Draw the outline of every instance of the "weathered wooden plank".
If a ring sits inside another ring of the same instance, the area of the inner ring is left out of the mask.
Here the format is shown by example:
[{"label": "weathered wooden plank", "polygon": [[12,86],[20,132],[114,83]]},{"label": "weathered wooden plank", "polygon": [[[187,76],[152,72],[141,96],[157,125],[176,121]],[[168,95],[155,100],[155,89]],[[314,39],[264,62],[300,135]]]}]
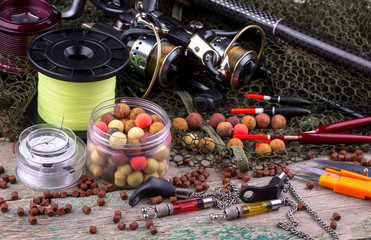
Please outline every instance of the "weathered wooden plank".
[{"label": "weathered wooden plank", "polygon": [[[8,201],[9,212],[0,214],[0,239],[121,239],[125,238],[134,239],[244,239],[299,239],[296,236],[276,227],[277,222],[286,220],[285,215],[289,208],[285,206],[278,210],[251,217],[229,221],[211,221],[208,217],[210,213],[220,213],[222,211],[214,208],[196,212],[165,217],[154,221],[159,231],[157,235],[153,236],[145,229],[140,210],[142,206],[150,205],[148,199],[143,200],[138,207],[132,208],[128,205],[128,201],[119,199],[119,191],[107,193],[105,206],[99,207],[96,204],[97,195],[84,198],[76,198],[56,199],[61,205],[69,203],[73,205],[72,213],[54,217],[42,216],[37,216],[38,225],[30,225],[27,220],[28,216],[18,217],[16,211],[19,206],[27,210],[33,196],[41,195],[42,191],[35,191],[18,182],[14,185],[9,184],[8,189],[0,189],[0,196],[8,200],[12,191],[19,191],[20,200],[14,201]],[[362,200],[334,193],[330,190],[316,185],[312,191],[305,188],[306,181],[294,178],[292,182],[300,195],[323,218],[326,223],[330,223],[332,213],[336,211],[343,217],[339,222],[337,231],[343,239],[365,238],[371,236],[371,215],[370,200]],[[295,214],[299,222],[298,229],[308,232],[316,239],[330,239],[330,236],[326,233],[316,224],[311,216],[304,212],[299,212]],[[0,142],[0,164],[6,168],[8,174],[14,174],[15,164],[11,143]],[[221,185],[222,175],[218,169],[207,169],[212,174],[208,180],[212,189]],[[120,210],[124,213],[122,219],[127,225],[127,229],[119,231],[116,224],[112,221],[114,210]],[[175,167],[172,163],[166,176],[178,176],[192,169],[187,167]],[[249,183],[250,185],[263,186],[270,182],[270,177],[258,179],[252,179]],[[128,230],[128,224],[137,219],[140,227],[135,231]],[[92,207],[91,215],[86,215],[80,210],[84,204]],[[90,224],[98,227],[98,232],[95,236],[88,232]],[[306,173],[297,167],[295,163],[288,167],[296,173]],[[299,165],[316,166],[312,163],[307,161]],[[231,181],[240,185],[240,180]],[[287,193],[283,193],[282,197],[290,195]],[[128,195],[132,194],[132,190],[128,190]],[[69,188],[69,192],[76,188]]]}]

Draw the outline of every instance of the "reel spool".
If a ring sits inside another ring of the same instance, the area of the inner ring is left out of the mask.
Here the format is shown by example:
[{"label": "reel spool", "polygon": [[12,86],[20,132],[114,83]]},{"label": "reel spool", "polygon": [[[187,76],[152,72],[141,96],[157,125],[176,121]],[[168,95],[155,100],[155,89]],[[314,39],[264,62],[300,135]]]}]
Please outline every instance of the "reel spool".
[{"label": "reel spool", "polygon": [[[130,58],[129,62],[130,70],[146,80],[151,78],[155,71],[156,62],[157,58],[157,42],[155,38],[145,36],[141,36],[135,40],[131,40],[126,44],[130,49]],[[176,46],[171,43],[166,39],[161,39],[161,52],[159,72],[156,79],[162,88],[166,88],[170,86],[175,83],[181,73],[181,60],[184,56],[184,49],[180,46]]]},{"label": "reel spool", "polygon": [[81,177],[86,158],[86,147],[84,142],[79,138],[69,129],[59,125],[49,124],[38,124],[25,129],[21,134],[15,148],[16,160],[17,165],[16,172],[18,178],[21,182],[30,187],[39,190],[50,190],[66,188],[74,184]]},{"label": "reel spool", "polygon": [[38,35],[55,27],[57,23],[61,20],[61,14],[56,7],[42,0],[26,0],[22,1],[12,0],[6,0],[0,3],[0,54],[5,56],[1,56],[0,68],[7,72],[14,73],[22,72],[26,65],[26,59],[23,61],[18,61],[17,57],[26,57],[28,44]]},{"label": "reel spool", "polygon": [[[30,44],[28,50],[28,58],[34,68],[39,71],[39,76],[37,110],[33,109],[29,111],[29,117],[32,123],[43,121],[49,123],[60,124],[64,118],[64,125],[74,131],[83,131],[84,136],[88,127],[88,122],[92,111],[95,106],[104,101],[115,97],[116,74],[124,68],[128,61],[128,52],[124,44],[116,38],[102,32],[89,29],[75,28],[70,29],[60,29],[51,31],[43,34],[35,38]],[[36,107],[31,105],[31,109]]]}]

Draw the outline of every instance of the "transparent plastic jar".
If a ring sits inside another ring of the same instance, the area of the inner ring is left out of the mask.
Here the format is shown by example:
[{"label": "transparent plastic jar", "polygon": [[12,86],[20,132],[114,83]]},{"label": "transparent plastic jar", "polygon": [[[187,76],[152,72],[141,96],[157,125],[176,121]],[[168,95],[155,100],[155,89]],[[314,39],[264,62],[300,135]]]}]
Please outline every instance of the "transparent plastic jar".
[{"label": "transparent plastic jar", "polygon": [[[171,139],[170,127],[171,123],[164,109],[152,102],[144,99],[127,97],[122,97],[105,101],[95,107],[89,120],[89,126],[87,140],[87,169],[93,176],[99,179],[106,184],[111,183],[120,189],[125,188],[135,188],[139,186],[151,176],[163,178],[169,166],[169,162]],[[159,132],[150,136],[133,139],[127,138],[121,143],[117,141],[125,138],[114,137],[96,127],[95,123],[101,121],[101,117],[106,113],[110,113],[114,114],[114,109],[117,103],[126,103],[131,109],[136,108],[142,108],[147,114],[151,115],[155,114],[161,118],[164,128]],[[133,164],[138,159],[146,163],[144,168],[139,168]]]}]

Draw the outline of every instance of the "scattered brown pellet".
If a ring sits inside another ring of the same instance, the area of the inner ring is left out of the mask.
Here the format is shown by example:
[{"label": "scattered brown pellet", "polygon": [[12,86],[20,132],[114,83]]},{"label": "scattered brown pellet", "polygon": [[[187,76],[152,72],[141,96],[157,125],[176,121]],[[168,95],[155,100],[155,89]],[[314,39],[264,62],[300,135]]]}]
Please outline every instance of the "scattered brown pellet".
[{"label": "scattered brown pellet", "polygon": [[132,230],[136,230],[138,227],[138,223],[135,221],[129,224],[129,228]]},{"label": "scattered brown pellet", "polygon": [[106,187],[100,187],[99,190],[102,191],[107,192],[107,191]]},{"label": "scattered brown pellet", "polygon": [[205,171],[205,166],[201,164],[200,166],[199,164],[198,171],[203,172]]},{"label": "scattered brown pellet", "polygon": [[268,170],[269,169],[274,169],[275,168],[275,164],[273,163],[267,163]]},{"label": "scattered brown pellet", "polygon": [[203,183],[202,185],[203,191],[207,191],[210,187],[208,183]]},{"label": "scattered brown pellet", "polygon": [[82,181],[83,181],[83,182],[87,180],[89,178],[85,175],[83,175],[78,179]]},{"label": "scattered brown pellet", "polygon": [[18,192],[14,191],[12,192],[11,193],[11,199],[14,200],[18,200]]},{"label": "scattered brown pellet", "polygon": [[196,186],[201,185],[202,185],[202,182],[201,182],[197,180],[195,180],[193,184]]},{"label": "scattered brown pellet", "polygon": [[37,219],[33,216],[29,216],[28,220],[31,225],[33,225],[37,223]]},{"label": "scattered brown pellet", "polygon": [[42,202],[41,201],[40,197],[33,197],[33,203],[34,203],[38,205]]},{"label": "scattered brown pellet", "polygon": [[362,155],[363,153],[364,152],[360,149],[358,149],[355,151],[356,155]]},{"label": "scattered brown pellet", "polygon": [[43,200],[40,204],[40,206],[49,206],[49,202],[47,200]]},{"label": "scattered brown pellet", "polygon": [[237,175],[238,180],[239,179],[242,179],[245,174],[243,172],[239,172]]},{"label": "scattered brown pellet", "polygon": [[330,226],[334,231],[337,227],[337,223],[335,221],[331,221]]},{"label": "scattered brown pellet", "polygon": [[54,212],[53,209],[49,208],[47,208],[46,211],[46,215],[48,215],[50,217],[54,216]]},{"label": "scattered brown pellet", "polygon": [[249,183],[244,182],[241,184],[241,189],[249,185],[247,184]]},{"label": "scattered brown pellet", "polygon": [[228,183],[230,183],[230,179],[229,178],[225,178],[222,180],[222,184],[225,185]]},{"label": "scattered brown pellet", "polygon": [[219,162],[223,159],[222,158],[221,156],[215,156],[214,159],[214,161]]},{"label": "scattered brown pellet", "polygon": [[197,177],[199,175],[196,171],[192,171],[191,174],[193,177]]},{"label": "scattered brown pellet", "polygon": [[246,174],[247,175],[244,175],[242,179],[244,181],[242,182],[246,182],[250,181],[251,177],[250,176]]},{"label": "scattered brown pellet", "polygon": [[38,207],[37,208],[39,215],[44,215],[45,213],[45,207],[40,206]]},{"label": "scattered brown pellet", "polygon": [[7,212],[8,210],[8,205],[6,203],[2,203],[0,206],[1,212]]},{"label": "scattered brown pellet", "polygon": [[226,172],[231,172],[232,170],[233,169],[229,167],[225,167],[223,171]]},{"label": "scattered brown pellet", "polygon": [[14,175],[10,175],[9,178],[9,183],[14,184],[18,181],[16,181],[16,176]]},{"label": "scattered brown pellet", "polygon": [[9,181],[9,175],[5,174],[1,176],[3,181],[8,183]]},{"label": "scattered brown pellet", "polygon": [[263,175],[263,171],[261,170],[256,170],[255,177],[257,178],[261,178]]},{"label": "scattered brown pellet", "polygon": [[39,214],[39,212],[37,208],[32,208],[29,210],[29,214],[32,216],[35,216]]},{"label": "scattered brown pellet", "polygon": [[288,166],[286,164],[282,163],[278,165],[280,166],[278,167],[285,168]]},{"label": "scattered brown pellet", "polygon": [[91,212],[91,208],[85,205],[86,206],[83,206],[82,210],[85,214],[89,215]]},{"label": "scattered brown pellet", "polygon": [[60,193],[56,191],[52,192],[52,197],[55,198],[59,198],[60,197]]},{"label": "scattered brown pellet", "polygon": [[185,165],[189,165],[190,163],[190,158],[184,158],[183,161],[184,166]]},{"label": "scattered brown pellet", "polygon": [[113,217],[113,222],[115,223],[119,223],[121,218],[121,215],[119,215],[115,214]]},{"label": "scattered brown pellet", "polygon": [[73,197],[79,197],[80,193],[79,191],[75,190],[74,190],[71,195]]},{"label": "scattered brown pellet", "polygon": [[338,153],[345,156],[347,153],[347,151],[346,150],[342,150]]},{"label": "scattered brown pellet", "polygon": [[113,184],[109,184],[106,186],[107,192],[113,192],[114,190],[114,185]]},{"label": "scattered brown pellet", "polygon": [[51,203],[50,206],[51,209],[53,209],[53,211],[57,211],[59,205],[57,204],[59,203]]},{"label": "scattered brown pellet", "polygon": [[94,190],[94,189],[99,187],[98,183],[96,182],[92,182],[89,187],[89,188]]},{"label": "scattered brown pellet", "polygon": [[191,184],[191,182],[187,180],[188,181],[183,182],[182,185],[183,188],[189,188]]},{"label": "scattered brown pellet", "polygon": [[356,153],[352,153],[351,156],[351,160],[353,161],[357,161],[357,154]]},{"label": "scattered brown pellet", "polygon": [[176,196],[172,196],[169,198],[169,202],[172,203],[176,203],[177,201],[177,197]]},{"label": "scattered brown pellet", "polygon": [[123,222],[119,222],[117,226],[119,230],[124,230],[126,228],[126,224]]},{"label": "scattered brown pellet", "polygon": [[269,176],[275,176],[275,169],[270,169],[269,172]]},{"label": "scattered brown pellet", "polygon": [[233,192],[233,187],[229,185],[224,188],[226,189],[230,192]]},{"label": "scattered brown pellet", "polygon": [[270,170],[267,169],[263,170],[263,176],[266,177],[264,176],[269,176],[269,171]]},{"label": "scattered brown pellet", "polygon": [[97,201],[97,205],[100,206],[104,206],[105,205],[105,201],[104,198],[98,198]]},{"label": "scattered brown pellet", "polygon": [[173,176],[173,181],[176,182],[180,181],[180,177],[175,176],[174,178]]},{"label": "scattered brown pellet", "polygon": [[84,181],[89,181],[94,182],[94,177],[92,176],[87,176],[87,179]]},{"label": "scattered brown pellet", "polygon": [[92,191],[94,195],[97,195],[99,193],[99,189],[98,188],[94,188]]},{"label": "scattered brown pellet", "polygon": [[0,166],[0,174],[4,173],[5,171],[4,167],[2,166]]},{"label": "scattered brown pellet", "polygon": [[307,189],[311,190],[312,189],[314,188],[314,183],[312,181],[308,181],[306,184]]},{"label": "scattered brown pellet", "polygon": [[338,156],[338,153],[335,152],[330,155],[330,160],[336,161]]},{"label": "scattered brown pellet", "polygon": [[338,161],[342,162],[345,161],[345,155],[339,154],[338,157]]},{"label": "scattered brown pellet", "polygon": [[89,228],[89,232],[92,234],[96,234],[97,232],[97,227],[95,226],[90,226]]},{"label": "scattered brown pellet", "polygon": [[93,195],[93,191],[90,189],[89,189],[85,192],[86,196],[90,196]]},{"label": "scattered brown pellet", "polygon": [[203,175],[199,175],[197,178],[200,182],[204,182],[206,179],[207,178]]},{"label": "scattered brown pellet", "polygon": [[126,192],[124,191],[120,193],[120,197],[122,200],[126,200],[127,198],[128,197]]},{"label": "scattered brown pellet", "polygon": [[346,153],[348,154],[345,156],[345,161],[349,162],[352,161],[352,155],[350,153]]},{"label": "scattered brown pellet", "polygon": [[51,191],[47,190],[48,191],[44,191],[43,194],[44,199],[48,199],[52,197],[52,195]]},{"label": "scattered brown pellet", "polygon": [[76,183],[76,187],[79,188],[81,188],[81,185],[85,182],[83,180],[79,179]]},{"label": "scattered brown pellet", "polygon": [[226,194],[230,192],[226,189],[224,188],[220,190],[222,191],[220,192],[226,193]]},{"label": "scattered brown pellet", "polygon": [[150,226],[154,224],[153,221],[154,220],[147,220],[145,224],[145,226],[148,230]]},{"label": "scattered brown pellet", "polygon": [[354,160],[353,165],[357,165],[360,166],[362,164],[360,162],[356,161],[355,162]]},{"label": "scattered brown pellet", "polygon": [[299,202],[297,205],[297,209],[301,211],[305,211],[306,209],[306,207],[303,202]]},{"label": "scattered brown pellet", "polygon": [[329,151],[329,155],[333,154],[333,153],[337,151],[334,149],[333,149]]},{"label": "scattered brown pellet", "polygon": [[155,225],[151,225],[149,228],[151,234],[154,235],[158,233],[158,231]]},{"label": "scattered brown pellet", "polygon": [[29,206],[30,210],[32,208],[37,208],[37,204],[35,203],[31,203]]},{"label": "scattered brown pellet", "polygon": [[305,159],[308,160],[314,159],[313,158],[313,154],[311,152],[307,152],[306,155]]},{"label": "scattered brown pellet", "polygon": [[183,176],[180,177],[180,181],[184,182],[188,180],[188,178],[187,177],[183,175]]},{"label": "scattered brown pellet", "polygon": [[82,191],[86,191],[88,188],[88,186],[84,183],[82,183],[80,187]]},{"label": "scattered brown pellet", "polygon": [[58,216],[64,215],[65,212],[64,207],[60,207],[56,209],[58,210],[56,212]]},{"label": "scattered brown pellet", "polygon": [[361,165],[363,166],[367,166],[368,164],[368,160],[364,158],[363,157],[360,161]]},{"label": "scattered brown pellet", "polygon": [[163,200],[162,196],[160,195],[150,198],[150,202],[152,206],[153,205],[161,203]]},{"label": "scattered brown pellet", "polygon": [[290,170],[287,168],[283,168],[282,171],[287,174]]},{"label": "scattered brown pellet", "polygon": [[226,178],[231,178],[231,172],[223,172],[223,177]]},{"label": "scattered brown pellet", "polygon": [[79,197],[86,197],[86,192],[84,191],[80,191],[79,193]]},{"label": "scattered brown pellet", "polygon": [[196,179],[197,178],[192,176],[187,179],[189,180],[192,185]]},{"label": "scattered brown pellet", "polygon": [[177,181],[175,183],[176,188],[177,187],[182,187],[183,184],[181,180]]},{"label": "scattered brown pellet", "polygon": [[290,172],[286,173],[290,180],[291,179],[296,175],[293,173],[294,172],[289,171]]},{"label": "scattered brown pellet", "polygon": [[361,150],[364,152],[369,152],[371,148],[370,145],[365,145],[363,146],[362,146]]},{"label": "scattered brown pellet", "polygon": [[0,205],[3,203],[5,203],[5,199],[1,197],[0,198]]},{"label": "scattered brown pellet", "polygon": [[88,188],[89,188],[92,183],[93,182],[88,180],[83,183],[86,184]]},{"label": "scattered brown pellet", "polygon": [[121,217],[122,216],[122,212],[119,210],[115,210],[114,215],[119,215]]},{"label": "scattered brown pellet", "polygon": [[203,189],[202,185],[196,185],[195,190],[197,192],[202,192]]},{"label": "scattered brown pellet", "polygon": [[72,212],[72,205],[70,204],[66,204],[64,210],[66,214],[68,214]]},{"label": "scattered brown pellet", "polygon": [[341,218],[340,214],[336,212],[334,212],[332,216],[332,217],[335,221],[339,221]]},{"label": "scattered brown pellet", "polygon": [[99,191],[99,193],[97,194],[99,198],[104,198],[106,195],[106,191],[101,191],[103,190]]},{"label": "scattered brown pellet", "polygon": [[188,178],[193,176],[191,174],[190,172],[187,173],[185,173],[184,176],[186,176],[188,180],[190,180]]},{"label": "scattered brown pellet", "polygon": [[283,169],[289,169],[287,168],[283,168],[279,166],[276,166],[275,169],[276,174],[277,174],[283,171]]},{"label": "scattered brown pellet", "polygon": [[18,208],[17,211],[18,216],[21,216],[19,217],[24,216],[25,212],[23,208]]}]

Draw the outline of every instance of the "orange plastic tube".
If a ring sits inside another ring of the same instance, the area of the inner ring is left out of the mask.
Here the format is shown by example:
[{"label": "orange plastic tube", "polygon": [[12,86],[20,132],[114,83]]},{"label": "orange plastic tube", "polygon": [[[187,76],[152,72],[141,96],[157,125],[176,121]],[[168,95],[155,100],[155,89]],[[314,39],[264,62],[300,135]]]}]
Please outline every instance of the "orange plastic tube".
[{"label": "orange plastic tube", "polygon": [[321,176],[319,181],[319,185],[329,188],[333,189],[334,192],[354,197],[362,199],[371,199],[371,181],[365,181],[357,179],[346,177],[336,177],[327,175],[325,176]]}]

